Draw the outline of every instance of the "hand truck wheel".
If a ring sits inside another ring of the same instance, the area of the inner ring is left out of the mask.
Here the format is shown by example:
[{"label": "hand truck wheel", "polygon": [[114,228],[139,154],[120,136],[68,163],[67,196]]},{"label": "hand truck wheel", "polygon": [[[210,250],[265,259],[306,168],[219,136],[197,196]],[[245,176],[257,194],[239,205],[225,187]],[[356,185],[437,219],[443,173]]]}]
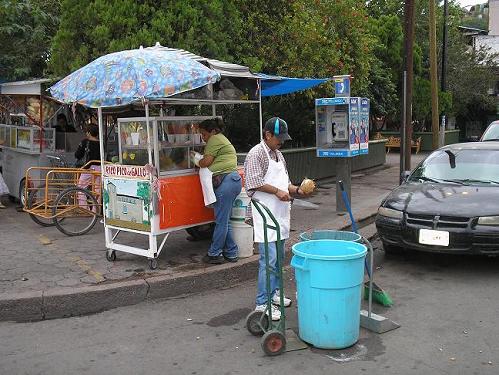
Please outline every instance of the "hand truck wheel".
[{"label": "hand truck wheel", "polygon": [[157,259],[156,258],[152,258],[150,259],[149,260],[149,267],[152,271],[153,270],[157,269],[158,265]]},{"label": "hand truck wheel", "polygon": [[269,325],[268,316],[262,311],[253,311],[246,317],[246,328],[252,335],[257,336],[262,336],[267,329]]},{"label": "hand truck wheel", "polygon": [[286,339],[283,333],[276,330],[272,330],[267,332],[262,336],[261,345],[262,349],[266,355],[271,356],[276,356],[281,354],[285,351],[286,343]]},{"label": "hand truck wheel", "polygon": [[116,255],[116,251],[114,250],[107,250],[106,253],[106,259],[111,262],[113,262],[117,259]]}]

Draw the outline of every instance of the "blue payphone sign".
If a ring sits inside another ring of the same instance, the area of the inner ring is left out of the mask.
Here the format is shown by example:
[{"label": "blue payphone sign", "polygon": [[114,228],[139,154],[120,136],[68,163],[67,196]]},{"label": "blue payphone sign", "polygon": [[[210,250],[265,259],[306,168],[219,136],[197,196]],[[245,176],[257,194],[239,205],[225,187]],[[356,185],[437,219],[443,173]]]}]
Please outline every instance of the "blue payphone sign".
[{"label": "blue payphone sign", "polygon": [[343,75],[341,76],[334,76],[333,78],[335,85],[335,96],[338,97],[349,97],[350,95],[350,75]]}]

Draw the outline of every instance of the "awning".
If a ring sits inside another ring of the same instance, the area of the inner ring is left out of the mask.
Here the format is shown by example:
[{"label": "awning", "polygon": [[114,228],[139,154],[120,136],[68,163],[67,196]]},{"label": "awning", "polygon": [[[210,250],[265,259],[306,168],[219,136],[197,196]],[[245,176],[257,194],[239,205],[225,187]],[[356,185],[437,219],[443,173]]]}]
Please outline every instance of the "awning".
[{"label": "awning", "polygon": [[262,83],[261,92],[261,97],[274,96],[288,94],[314,87],[330,80],[329,78],[322,79],[310,78],[292,78],[280,76],[274,76],[261,73],[255,74],[260,78]]}]

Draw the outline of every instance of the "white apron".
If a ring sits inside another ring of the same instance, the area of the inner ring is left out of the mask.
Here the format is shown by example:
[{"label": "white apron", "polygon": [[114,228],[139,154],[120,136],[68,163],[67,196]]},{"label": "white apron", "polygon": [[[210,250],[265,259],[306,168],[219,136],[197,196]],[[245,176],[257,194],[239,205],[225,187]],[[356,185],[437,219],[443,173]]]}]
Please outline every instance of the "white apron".
[{"label": "white apron", "polygon": [[209,207],[216,202],[216,198],[213,186],[212,178],[213,174],[208,168],[199,168],[199,175],[203,194],[205,206]]},{"label": "white apron", "polygon": [[[280,228],[281,240],[289,238],[290,220],[290,215],[291,203],[281,201],[276,195],[258,191],[256,191],[252,197],[267,206],[279,224]],[[284,191],[288,191],[289,182],[289,178],[283,162],[275,162],[270,156],[266,145],[263,146],[269,160],[269,166],[266,174],[264,178],[264,182],[277,188]],[[264,243],[264,236],[263,219],[254,204],[252,210],[254,234],[254,242],[259,243]],[[267,228],[268,242],[275,242],[277,239],[277,234],[275,230]],[[267,224],[274,225],[273,222],[264,211],[267,220]]]}]

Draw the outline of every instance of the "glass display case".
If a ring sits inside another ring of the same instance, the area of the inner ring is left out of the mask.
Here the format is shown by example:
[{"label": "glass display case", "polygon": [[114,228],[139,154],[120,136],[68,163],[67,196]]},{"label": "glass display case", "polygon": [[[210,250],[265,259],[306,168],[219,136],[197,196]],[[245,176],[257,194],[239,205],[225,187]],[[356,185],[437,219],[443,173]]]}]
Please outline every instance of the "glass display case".
[{"label": "glass display case", "polygon": [[[148,164],[148,137],[145,118],[132,118],[130,119],[118,119],[119,145],[119,160],[120,164],[129,165],[139,165],[143,166]],[[153,133],[153,121],[150,121],[150,132]]]},{"label": "glass display case", "polygon": [[15,149],[32,153],[40,153],[40,143],[42,143],[42,151],[55,152],[55,129],[47,128],[40,129],[39,127],[19,126],[0,124],[0,146]]},{"label": "glass display case", "polygon": [[[212,116],[192,116],[186,117],[179,116],[175,117],[150,117],[150,132],[152,139],[151,149],[153,162],[161,175],[191,171],[195,166],[191,161],[189,155],[192,150],[202,152],[205,144],[199,131],[199,123],[205,120],[216,118]],[[146,123],[145,118],[128,118],[126,119],[118,119],[119,145],[119,164],[130,165],[138,165],[145,166],[148,162],[148,148]],[[159,161],[158,165],[155,160]]]}]

